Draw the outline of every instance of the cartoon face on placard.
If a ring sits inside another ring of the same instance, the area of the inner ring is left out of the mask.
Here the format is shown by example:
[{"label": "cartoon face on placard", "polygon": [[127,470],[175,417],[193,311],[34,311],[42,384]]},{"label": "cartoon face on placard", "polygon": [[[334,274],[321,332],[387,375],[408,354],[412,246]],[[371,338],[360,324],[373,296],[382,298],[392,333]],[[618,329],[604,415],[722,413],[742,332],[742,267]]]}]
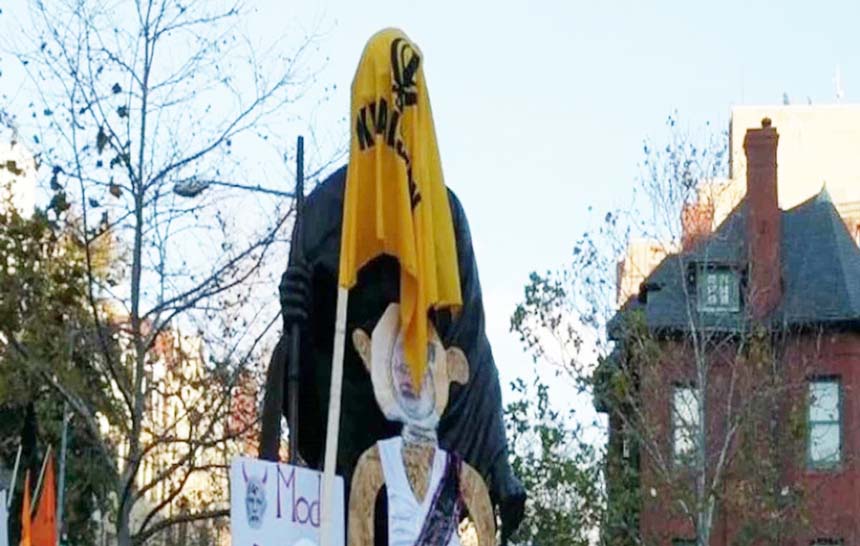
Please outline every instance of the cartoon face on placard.
[{"label": "cartoon face on placard", "polygon": [[425,429],[435,429],[447,404],[450,382],[466,383],[468,379],[468,365],[465,355],[459,348],[451,347],[446,350],[435,330],[431,327],[427,358],[427,368],[420,388],[414,385],[408,364],[405,359],[403,347],[403,335],[399,327],[399,313],[397,304],[390,304],[369,337],[362,329],[356,329],[352,336],[354,346],[371,375],[374,393],[377,402],[387,419],[421,427]]},{"label": "cartoon face on placard", "polygon": [[268,472],[264,472],[262,478],[254,476],[249,476],[243,464],[242,470],[244,481],[246,485],[245,496],[246,517],[249,526],[254,529],[258,529],[262,526],[263,518],[265,514],[267,504],[266,499],[265,485],[268,476]]}]

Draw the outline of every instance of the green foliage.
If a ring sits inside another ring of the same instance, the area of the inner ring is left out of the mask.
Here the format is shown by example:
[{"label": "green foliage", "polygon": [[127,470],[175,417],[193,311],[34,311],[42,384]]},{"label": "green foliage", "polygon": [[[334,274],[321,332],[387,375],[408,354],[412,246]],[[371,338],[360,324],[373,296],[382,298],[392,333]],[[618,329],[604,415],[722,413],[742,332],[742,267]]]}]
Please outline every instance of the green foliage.
[{"label": "green foliage", "polygon": [[601,462],[595,449],[582,439],[583,433],[581,426],[573,425],[573,412],[563,414],[551,408],[547,386],[537,376],[530,385],[520,378],[511,385],[519,399],[506,406],[505,415],[513,470],[522,480],[529,495],[524,521],[513,538],[514,544],[533,545],[548,545],[563,544],[584,546],[591,543],[602,515],[604,504],[604,492],[601,486]]},{"label": "green foliage", "polygon": [[74,327],[83,321],[86,290],[86,269],[82,245],[70,232],[61,230],[42,213],[37,213],[31,218],[22,217],[15,208],[7,203],[0,214],[0,328],[4,337],[0,346],[0,359],[4,364],[0,369],[0,401],[18,404],[29,401],[41,385],[40,373],[48,373],[58,362],[70,362],[75,348],[80,346],[82,331]]},{"label": "green foliage", "polygon": [[[50,219],[46,213],[38,211],[31,217],[22,216],[10,203],[0,203],[0,440],[0,459],[9,469],[13,465],[22,429],[26,405],[33,403],[38,424],[37,453],[31,453],[29,463],[38,468],[49,445],[53,446],[55,455],[60,446],[64,398],[50,384],[49,378],[60,381],[71,391],[92,403],[94,409],[106,411],[106,381],[88,365],[97,349],[92,337],[95,330],[88,311],[88,281],[86,252],[73,224],[61,224]],[[107,494],[105,475],[108,470],[96,447],[98,440],[87,433],[85,427],[75,427],[73,420],[70,430],[67,458],[67,484],[66,521],[71,544],[93,544],[91,516],[96,506]],[[12,513],[11,528],[17,533],[18,511]],[[18,475],[19,496],[22,475]]]}]

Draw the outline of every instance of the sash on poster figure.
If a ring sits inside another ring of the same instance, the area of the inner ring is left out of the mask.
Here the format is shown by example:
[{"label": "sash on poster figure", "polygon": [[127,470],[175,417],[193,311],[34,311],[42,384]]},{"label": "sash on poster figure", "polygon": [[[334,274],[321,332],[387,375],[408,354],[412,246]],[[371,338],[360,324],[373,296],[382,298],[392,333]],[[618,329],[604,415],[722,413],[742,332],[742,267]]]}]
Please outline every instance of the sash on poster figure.
[{"label": "sash on poster figure", "polygon": [[[231,529],[233,546],[315,546],[319,545],[320,521],[320,501],[322,474],[310,469],[238,456],[232,462],[230,472]],[[344,495],[343,480],[339,477],[335,480],[333,510],[334,546],[344,546]]]}]

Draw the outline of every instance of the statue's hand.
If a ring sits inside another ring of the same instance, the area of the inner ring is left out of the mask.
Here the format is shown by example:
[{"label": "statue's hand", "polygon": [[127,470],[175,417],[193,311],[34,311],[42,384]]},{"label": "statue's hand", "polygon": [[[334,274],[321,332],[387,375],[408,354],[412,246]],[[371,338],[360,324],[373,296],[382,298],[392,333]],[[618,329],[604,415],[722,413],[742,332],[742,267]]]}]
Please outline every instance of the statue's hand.
[{"label": "statue's hand", "polygon": [[512,536],[519,526],[523,518],[525,510],[526,493],[521,484],[516,484],[520,487],[510,492],[502,499],[500,509],[500,514],[502,522],[502,531],[501,536],[503,545],[508,544]]},{"label": "statue's hand", "polygon": [[510,466],[504,461],[494,467],[493,471],[494,493],[497,499],[501,520],[501,544],[504,546],[508,544],[512,536],[519,526],[524,516],[527,494],[521,482],[512,473]]},{"label": "statue's hand", "polygon": [[310,271],[305,265],[290,265],[283,274],[279,287],[280,300],[282,313],[286,325],[295,324],[303,325],[307,321],[311,302],[311,276]]}]

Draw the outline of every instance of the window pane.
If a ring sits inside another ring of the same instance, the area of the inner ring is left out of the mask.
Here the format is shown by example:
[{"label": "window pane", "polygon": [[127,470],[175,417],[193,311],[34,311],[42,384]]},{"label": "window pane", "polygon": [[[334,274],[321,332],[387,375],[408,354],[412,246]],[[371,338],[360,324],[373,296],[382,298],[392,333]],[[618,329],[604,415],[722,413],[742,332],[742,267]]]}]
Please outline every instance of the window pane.
[{"label": "window pane", "polygon": [[717,277],[715,273],[707,273],[706,277],[707,281],[706,289],[707,291],[707,297],[706,299],[708,306],[716,306],[718,303],[718,298]]},{"label": "window pane", "polygon": [[694,431],[684,427],[678,427],[674,429],[674,440],[675,454],[679,457],[688,455],[693,453],[695,445]]},{"label": "window pane", "polygon": [[831,380],[826,381],[815,381],[810,383],[809,418],[810,422],[831,421],[829,422],[839,421],[839,386],[838,382]]},{"label": "window pane", "polygon": [[673,446],[676,462],[683,462],[696,453],[699,427],[699,407],[697,394],[695,389],[690,387],[676,387],[673,394],[672,406],[673,420]]},{"label": "window pane", "polygon": [[725,268],[707,269],[701,265],[698,276],[698,287],[699,305],[701,309],[711,311],[732,311],[737,310],[739,302],[739,288],[737,275],[735,271]]},{"label": "window pane", "polygon": [[731,306],[731,276],[724,272],[719,275],[719,304],[726,307]]},{"label": "window pane", "polygon": [[813,424],[810,428],[810,459],[813,464],[818,465],[827,465],[840,463],[840,428],[839,424]]},{"label": "window pane", "polygon": [[688,387],[676,387],[675,394],[674,404],[676,419],[681,426],[695,427],[698,423],[699,414],[698,399],[694,388]]}]

